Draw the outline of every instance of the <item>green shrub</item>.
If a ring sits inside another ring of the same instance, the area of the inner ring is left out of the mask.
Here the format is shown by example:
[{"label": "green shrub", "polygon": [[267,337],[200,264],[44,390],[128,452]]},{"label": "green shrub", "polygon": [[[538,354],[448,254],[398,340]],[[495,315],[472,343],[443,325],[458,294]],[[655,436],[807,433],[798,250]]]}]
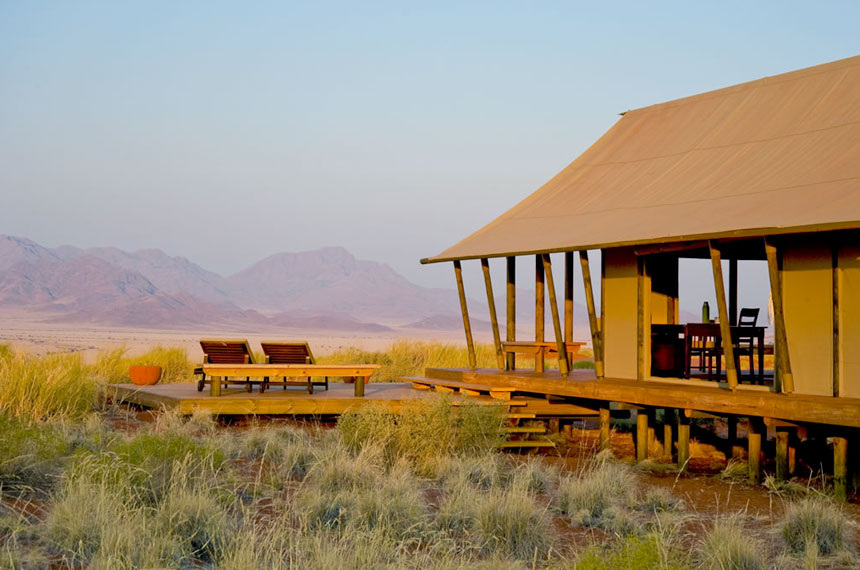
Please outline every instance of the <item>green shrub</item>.
[{"label": "green shrub", "polygon": [[789,552],[793,554],[805,554],[814,548],[817,553],[825,556],[837,553],[845,548],[847,543],[848,520],[843,510],[835,504],[823,498],[807,498],[797,502],[788,504],[779,527],[784,543]]},{"label": "green shrub", "polygon": [[682,553],[678,550],[669,548],[655,535],[647,535],[642,537],[636,536],[628,536],[609,544],[595,544],[588,547],[580,553],[575,566],[576,570],[681,570],[689,567]]},{"label": "green shrub", "polygon": [[45,492],[49,490],[60,473],[73,447],[74,436],[60,425],[50,424],[36,424],[28,425],[13,415],[0,412],[0,492],[6,493],[23,489],[30,491]]},{"label": "green shrub", "polygon": [[507,556],[522,559],[542,558],[548,553],[556,538],[547,509],[539,505],[528,491],[519,487],[511,487],[502,493],[488,493],[481,496],[475,509],[476,527],[484,552],[501,553]]}]

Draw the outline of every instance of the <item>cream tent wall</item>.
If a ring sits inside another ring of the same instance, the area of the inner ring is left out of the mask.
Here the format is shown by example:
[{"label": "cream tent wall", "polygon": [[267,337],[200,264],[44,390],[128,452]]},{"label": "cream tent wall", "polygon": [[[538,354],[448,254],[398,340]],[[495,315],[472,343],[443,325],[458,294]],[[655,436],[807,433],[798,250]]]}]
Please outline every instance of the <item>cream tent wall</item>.
[{"label": "cream tent wall", "polygon": [[423,262],[429,262],[676,241],[711,237],[775,234],[860,227],[860,60],[859,56],[627,112],[605,135],[559,174],[506,213],[462,241]]}]

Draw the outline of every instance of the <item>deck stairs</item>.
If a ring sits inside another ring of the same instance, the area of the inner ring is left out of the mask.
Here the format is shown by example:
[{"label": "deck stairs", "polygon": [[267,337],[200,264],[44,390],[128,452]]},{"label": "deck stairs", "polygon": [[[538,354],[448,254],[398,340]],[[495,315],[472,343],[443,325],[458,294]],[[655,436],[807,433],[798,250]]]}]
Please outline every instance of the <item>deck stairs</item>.
[{"label": "deck stairs", "polygon": [[[452,380],[419,378],[409,377],[402,380],[411,382],[414,389],[461,395],[488,403],[495,403],[507,406],[507,426],[505,430],[510,438],[499,446],[506,449],[555,447],[555,443],[547,437],[547,429],[543,422],[539,422],[535,425],[536,413],[528,410],[529,399],[514,397],[515,388],[509,387],[470,383]],[[522,421],[529,421],[529,425],[524,425]],[[488,396],[491,402],[487,401]]]}]

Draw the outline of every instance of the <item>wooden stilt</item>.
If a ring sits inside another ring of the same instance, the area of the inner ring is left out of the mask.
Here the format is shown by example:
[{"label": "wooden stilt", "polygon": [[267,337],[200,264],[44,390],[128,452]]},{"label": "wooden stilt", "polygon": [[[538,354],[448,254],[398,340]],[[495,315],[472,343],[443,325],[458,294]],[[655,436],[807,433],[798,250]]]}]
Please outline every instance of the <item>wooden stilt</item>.
[{"label": "wooden stilt", "polygon": [[761,421],[755,418],[750,418],[748,432],[748,463],[749,483],[755,485],[761,484],[761,467],[760,463],[761,457],[761,451],[762,433],[764,430],[764,426]]},{"label": "wooden stilt", "polygon": [[222,377],[211,377],[210,384],[210,396],[221,396],[221,385]]},{"label": "wooden stilt", "polygon": [[648,413],[644,410],[639,410],[637,413],[636,448],[636,461],[639,462],[644,461],[648,456],[648,433],[649,429],[648,420]]},{"label": "wooden stilt", "polygon": [[833,480],[834,490],[834,498],[843,501],[847,499],[848,493],[847,482],[848,484],[847,451],[847,439],[843,437],[833,437],[834,466]]},{"label": "wooden stilt", "polygon": [[562,332],[555,288],[551,262],[549,254],[543,254],[543,264],[546,281],[554,333],[558,352],[558,361],[560,373],[565,377],[569,372],[569,366],[567,357],[567,353]]},{"label": "wooden stilt", "polygon": [[656,436],[656,410],[652,408],[649,409],[647,414],[648,420],[648,437],[647,450],[649,457],[657,448],[658,444]]},{"label": "wooden stilt", "polygon": [[729,260],[729,281],[728,304],[728,308],[730,323],[731,326],[737,326],[738,318],[738,308],[737,304],[738,300],[738,261],[735,257]]},{"label": "wooden stilt", "polygon": [[589,320],[595,364],[595,373],[598,379],[604,378],[604,370],[603,349],[601,339],[600,327],[598,323],[597,314],[595,305],[592,281],[589,264],[588,251],[582,249],[579,254]]},{"label": "wooden stilt", "polygon": [[776,471],[775,475],[777,481],[786,481],[789,476],[789,432],[783,429],[778,429],[776,432]]},{"label": "wooden stilt", "polygon": [[663,433],[663,456],[671,458],[673,455],[674,448],[673,435],[674,411],[670,409],[664,409]]},{"label": "wooden stilt", "polygon": [[728,430],[727,444],[731,457],[737,459],[742,458],[743,454],[743,447],[739,443],[737,433],[738,418],[735,416],[729,416],[727,420]]},{"label": "wooden stilt", "polygon": [[[506,340],[510,342],[516,341],[516,257],[506,257]],[[507,370],[514,370],[516,366],[515,353],[508,353],[506,356],[506,366]]]},{"label": "wooden stilt", "polygon": [[573,281],[574,276],[573,259],[574,253],[571,251],[564,254],[565,263],[564,270],[564,338],[565,342],[573,342],[573,320],[574,314]]},{"label": "wooden stilt", "polygon": [[790,393],[794,392],[794,386],[786,334],[784,317],[781,272],[776,246],[767,238],[764,239],[774,313],[775,347],[775,371],[777,383],[780,384],[784,393]]},{"label": "wooden stilt", "polygon": [[[545,338],[544,330],[545,328],[545,293],[544,270],[542,255],[538,254],[535,258],[535,342],[544,342]],[[543,352],[539,352],[535,357],[535,371],[539,373],[544,372],[544,356]]]},{"label": "wooden stilt", "polygon": [[611,435],[611,419],[610,410],[607,408],[600,408],[599,412],[600,416],[600,433],[599,446],[601,451],[608,449],[610,449]]},{"label": "wooden stilt", "polygon": [[466,298],[462,275],[462,271],[461,264],[459,260],[454,261],[455,276],[457,284],[462,315],[467,345],[469,367],[473,369],[477,368],[476,356]]},{"label": "wooden stilt", "polygon": [[725,356],[728,386],[733,390],[737,388],[738,380],[734,350],[731,333],[730,319],[727,306],[721,262],[721,254],[716,242],[711,240],[709,246],[716,295],[719,313],[723,352]]},{"label": "wooden stilt", "polygon": [[687,464],[690,458],[690,428],[689,419],[682,411],[676,415],[678,415],[678,439],[677,464],[680,470],[686,470]]},{"label": "wooden stilt", "polygon": [[485,285],[490,318],[498,366],[500,370],[504,370],[505,366],[505,360],[501,344],[499,328],[489,266],[489,260],[482,257],[481,262]]},{"label": "wooden stilt", "polygon": [[559,418],[550,418],[548,422],[548,432],[552,434],[556,434],[560,432],[560,422]]}]

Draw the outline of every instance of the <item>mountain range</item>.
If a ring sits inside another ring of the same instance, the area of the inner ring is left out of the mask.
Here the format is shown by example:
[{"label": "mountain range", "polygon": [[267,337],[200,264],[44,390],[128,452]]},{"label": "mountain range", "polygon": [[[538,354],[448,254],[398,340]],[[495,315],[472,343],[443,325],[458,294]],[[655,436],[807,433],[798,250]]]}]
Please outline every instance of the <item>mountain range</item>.
[{"label": "mountain range", "polygon": [[355,259],[346,249],[334,247],[299,253],[279,253],[266,258],[227,278],[204,268],[183,257],[173,257],[156,248],[130,252],[111,247],[81,249],[70,245],[50,249],[26,238],[0,234],[0,308],[18,309],[46,321],[94,323],[134,327],[180,328],[191,325],[214,324],[248,327],[288,327],[346,331],[383,332],[415,324],[417,328],[447,329],[460,312],[455,291],[422,287],[407,280],[385,264]]}]

